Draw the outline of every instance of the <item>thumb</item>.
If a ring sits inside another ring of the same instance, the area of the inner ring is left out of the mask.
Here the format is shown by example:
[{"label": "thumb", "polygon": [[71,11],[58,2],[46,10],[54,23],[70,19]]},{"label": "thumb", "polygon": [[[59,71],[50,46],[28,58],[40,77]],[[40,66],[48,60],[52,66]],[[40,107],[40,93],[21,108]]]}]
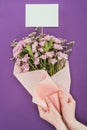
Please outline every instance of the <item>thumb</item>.
[{"label": "thumb", "polygon": [[61,107],[64,107],[66,104],[67,103],[64,95],[62,91],[60,90],[58,93],[58,95]]}]

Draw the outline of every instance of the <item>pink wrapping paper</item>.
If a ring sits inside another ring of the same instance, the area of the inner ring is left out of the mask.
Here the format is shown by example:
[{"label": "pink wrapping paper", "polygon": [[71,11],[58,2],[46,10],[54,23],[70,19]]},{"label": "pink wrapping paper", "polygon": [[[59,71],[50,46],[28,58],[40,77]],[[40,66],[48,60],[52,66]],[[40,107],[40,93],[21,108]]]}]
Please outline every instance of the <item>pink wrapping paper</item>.
[{"label": "pink wrapping paper", "polygon": [[14,70],[14,74],[16,77],[24,87],[31,95],[32,97],[32,101],[37,104],[45,108],[46,110],[47,108],[47,106],[45,102],[45,98],[48,96],[49,96],[52,102],[58,111],[60,111],[60,106],[57,92],[60,90],[61,90],[65,93],[66,99],[67,99],[70,88],[70,84],[71,80],[70,77],[69,64],[67,60],[65,68],[61,70],[51,77],[47,74],[47,72],[43,70],[39,70],[28,72],[21,73],[20,70],[20,69],[15,63]]}]

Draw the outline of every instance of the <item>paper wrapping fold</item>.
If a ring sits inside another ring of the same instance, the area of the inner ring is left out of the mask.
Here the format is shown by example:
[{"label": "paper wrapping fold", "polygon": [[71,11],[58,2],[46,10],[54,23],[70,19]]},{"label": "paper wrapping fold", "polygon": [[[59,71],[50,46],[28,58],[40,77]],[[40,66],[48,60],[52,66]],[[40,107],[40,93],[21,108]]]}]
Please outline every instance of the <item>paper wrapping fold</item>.
[{"label": "paper wrapping fold", "polygon": [[19,66],[18,67],[16,63],[14,67],[14,72],[13,72],[15,76],[24,87],[32,96],[32,101],[37,104],[45,108],[47,108],[45,101],[44,101],[47,96],[49,96],[51,100],[55,106],[58,110],[59,111],[60,111],[60,107],[58,99],[57,91],[60,90],[62,90],[65,94],[67,99],[68,94],[70,90],[71,79],[70,76],[69,62],[67,61],[66,60],[66,64],[64,68],[55,74],[51,77],[48,75],[46,71],[42,70],[38,70],[27,72],[22,72],[21,74]]}]

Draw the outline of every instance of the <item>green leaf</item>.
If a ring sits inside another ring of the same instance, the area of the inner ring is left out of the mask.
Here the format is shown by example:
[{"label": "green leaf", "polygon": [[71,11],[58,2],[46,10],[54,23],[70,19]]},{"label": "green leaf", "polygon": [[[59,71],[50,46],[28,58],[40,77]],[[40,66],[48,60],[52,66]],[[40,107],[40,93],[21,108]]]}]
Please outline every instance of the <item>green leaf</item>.
[{"label": "green leaf", "polygon": [[28,63],[32,69],[33,70],[35,70],[36,69],[33,64],[32,64],[30,60],[28,60]]},{"label": "green leaf", "polygon": [[25,46],[27,47],[25,48],[28,52],[31,57],[34,57],[33,54],[31,46],[29,44]]},{"label": "green leaf", "polygon": [[21,58],[23,58],[25,54],[22,52],[19,54],[20,59]]},{"label": "green leaf", "polygon": [[43,48],[44,51],[46,52],[50,50],[51,48],[52,50],[53,43],[52,38],[48,43],[46,40],[45,45]]},{"label": "green leaf", "polygon": [[51,39],[48,44],[48,48],[50,51],[51,47],[52,49],[53,43],[52,39]]}]

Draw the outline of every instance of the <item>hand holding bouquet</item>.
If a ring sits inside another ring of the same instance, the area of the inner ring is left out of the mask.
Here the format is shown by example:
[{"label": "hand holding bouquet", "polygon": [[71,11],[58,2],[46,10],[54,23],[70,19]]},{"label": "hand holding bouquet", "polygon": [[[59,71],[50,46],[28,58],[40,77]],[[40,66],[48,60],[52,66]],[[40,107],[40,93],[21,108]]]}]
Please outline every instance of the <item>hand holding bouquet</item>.
[{"label": "hand holding bouquet", "polygon": [[68,57],[71,51],[71,47],[74,43],[73,41],[68,43],[66,39],[58,38],[55,37],[55,36],[43,34],[39,34],[38,32],[38,28],[36,28],[35,32],[32,33],[18,42],[14,40],[12,46],[14,47],[13,50],[13,58],[15,61],[14,74],[18,80],[19,80],[32,96],[33,98],[33,102],[42,106],[46,108],[47,107],[45,101],[44,101],[47,96],[49,96],[57,109],[60,110],[60,108],[56,92],[60,90],[61,88],[66,94],[65,93],[66,97],[67,98],[70,87],[70,75],[69,68]]}]

